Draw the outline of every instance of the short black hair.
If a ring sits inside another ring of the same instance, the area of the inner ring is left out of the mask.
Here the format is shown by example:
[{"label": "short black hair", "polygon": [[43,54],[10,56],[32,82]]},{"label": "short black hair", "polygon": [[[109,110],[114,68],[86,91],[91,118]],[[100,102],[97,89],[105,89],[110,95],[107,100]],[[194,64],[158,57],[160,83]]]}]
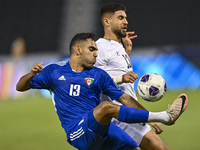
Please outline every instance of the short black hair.
[{"label": "short black hair", "polygon": [[118,3],[108,3],[104,5],[103,5],[100,10],[100,14],[101,22],[103,18],[102,18],[104,14],[109,13],[115,13],[117,11],[121,10],[126,11],[126,6]]},{"label": "short black hair", "polygon": [[91,39],[90,38],[95,41],[95,34],[93,33],[79,33],[75,35],[72,39],[70,43],[70,48],[69,46],[70,50],[70,54],[71,54],[73,46],[78,42],[83,41],[87,41],[87,39]]}]

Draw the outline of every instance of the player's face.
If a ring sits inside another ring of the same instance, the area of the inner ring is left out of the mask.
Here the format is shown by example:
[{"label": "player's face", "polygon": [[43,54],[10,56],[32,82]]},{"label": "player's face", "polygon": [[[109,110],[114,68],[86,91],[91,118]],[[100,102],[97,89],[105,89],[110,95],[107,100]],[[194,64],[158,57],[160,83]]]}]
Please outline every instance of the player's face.
[{"label": "player's face", "polygon": [[83,45],[82,49],[81,62],[83,67],[87,69],[92,69],[94,64],[95,64],[97,55],[97,47],[95,41],[94,41],[91,39],[87,39],[87,41],[85,45]]},{"label": "player's face", "polygon": [[111,18],[111,23],[110,21],[111,27],[112,32],[116,34],[117,36],[121,37],[121,38],[126,36],[128,22],[127,20],[127,16],[125,12],[126,11],[119,10],[118,12],[117,10]]}]

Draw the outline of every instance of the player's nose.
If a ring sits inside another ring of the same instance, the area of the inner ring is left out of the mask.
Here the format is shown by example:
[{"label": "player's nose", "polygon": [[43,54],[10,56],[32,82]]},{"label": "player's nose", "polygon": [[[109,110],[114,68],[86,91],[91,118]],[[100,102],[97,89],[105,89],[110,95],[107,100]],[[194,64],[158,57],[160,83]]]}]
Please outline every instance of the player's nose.
[{"label": "player's nose", "polygon": [[94,53],[94,57],[97,57],[98,55],[96,50]]},{"label": "player's nose", "polygon": [[128,23],[127,19],[124,19],[123,23],[127,25],[128,25]]}]

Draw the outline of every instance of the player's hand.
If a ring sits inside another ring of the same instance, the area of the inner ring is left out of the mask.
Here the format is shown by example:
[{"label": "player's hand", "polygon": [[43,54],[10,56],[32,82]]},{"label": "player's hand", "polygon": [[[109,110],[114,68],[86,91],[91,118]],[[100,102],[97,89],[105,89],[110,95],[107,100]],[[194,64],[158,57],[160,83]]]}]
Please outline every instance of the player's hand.
[{"label": "player's hand", "polygon": [[157,134],[161,134],[163,132],[163,128],[161,123],[153,122],[151,123],[150,123],[153,128],[155,129],[155,133]]},{"label": "player's hand", "polygon": [[124,44],[126,53],[129,55],[132,49],[132,41],[131,40],[138,37],[136,36],[138,35],[133,35],[135,34],[134,30],[133,32],[127,32],[127,34],[125,38],[122,38],[123,44]]},{"label": "player's hand", "polygon": [[41,62],[42,63],[37,62],[35,63],[34,63],[31,69],[31,73],[34,75],[35,75],[40,72],[42,71],[43,67],[43,63]]},{"label": "player's hand", "polygon": [[138,74],[136,74],[132,71],[131,71],[127,73],[122,76],[122,82],[125,83],[134,83],[137,78],[138,80]]}]

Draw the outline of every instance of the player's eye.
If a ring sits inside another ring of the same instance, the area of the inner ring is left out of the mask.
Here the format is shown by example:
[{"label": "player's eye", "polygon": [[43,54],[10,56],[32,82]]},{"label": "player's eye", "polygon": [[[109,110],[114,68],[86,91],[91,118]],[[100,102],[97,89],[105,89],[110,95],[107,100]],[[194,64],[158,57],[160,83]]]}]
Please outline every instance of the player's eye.
[{"label": "player's eye", "polygon": [[89,49],[92,53],[92,51],[96,51],[98,50],[94,47],[90,47]]},{"label": "player's eye", "polygon": [[117,17],[120,19],[118,20],[121,20],[125,18],[122,16]]}]

